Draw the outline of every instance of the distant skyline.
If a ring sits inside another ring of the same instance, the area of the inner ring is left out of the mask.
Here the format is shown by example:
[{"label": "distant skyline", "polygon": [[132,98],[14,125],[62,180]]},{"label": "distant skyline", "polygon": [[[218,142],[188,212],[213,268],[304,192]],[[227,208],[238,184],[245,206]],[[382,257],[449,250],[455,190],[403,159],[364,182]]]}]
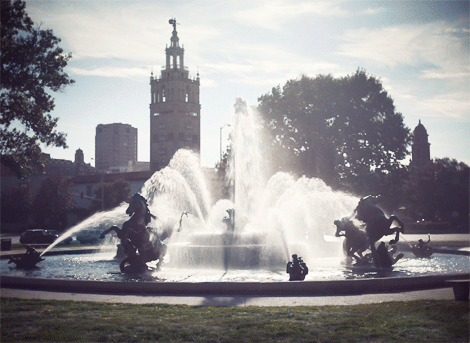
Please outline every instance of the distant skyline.
[{"label": "distant skyline", "polygon": [[[220,128],[230,121],[236,96],[244,97],[250,106],[256,106],[258,97],[269,92],[274,87],[304,74],[313,77],[319,74],[330,74],[336,77],[352,74],[359,68],[380,79],[408,127],[413,130],[420,120],[427,130],[431,147],[431,158],[451,157],[470,165],[470,120],[469,1],[310,1],[282,0],[220,1],[82,0],[26,0],[26,10],[36,25],[40,24],[43,29],[52,29],[61,40],[60,47],[74,55],[65,71],[77,82],[60,93],[53,93],[56,105],[51,115],[59,118],[58,131],[67,133],[68,149],[44,148],[54,158],[73,160],[76,149],[83,149],[86,163],[94,164],[95,129],[98,124],[124,123],[138,128],[138,161],[149,161],[150,139],[150,87],[149,83],[151,72],[158,77],[165,62],[165,47],[169,45],[172,29],[168,19],[176,18],[178,35],[185,52],[184,60],[192,78],[199,72],[201,83],[201,165],[212,168],[219,160]],[[229,130],[227,126],[223,131],[224,147]]]}]

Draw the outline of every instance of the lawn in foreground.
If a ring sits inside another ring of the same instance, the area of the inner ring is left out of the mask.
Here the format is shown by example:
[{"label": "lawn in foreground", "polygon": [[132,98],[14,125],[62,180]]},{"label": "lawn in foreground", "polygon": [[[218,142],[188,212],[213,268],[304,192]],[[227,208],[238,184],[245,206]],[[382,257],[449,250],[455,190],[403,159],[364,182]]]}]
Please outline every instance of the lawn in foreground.
[{"label": "lawn in foreground", "polygon": [[149,341],[254,342],[390,342],[469,342],[469,302],[426,300],[345,306],[265,307],[219,307],[154,304],[136,305],[132,304],[14,299],[1,298],[1,342],[135,342]]}]

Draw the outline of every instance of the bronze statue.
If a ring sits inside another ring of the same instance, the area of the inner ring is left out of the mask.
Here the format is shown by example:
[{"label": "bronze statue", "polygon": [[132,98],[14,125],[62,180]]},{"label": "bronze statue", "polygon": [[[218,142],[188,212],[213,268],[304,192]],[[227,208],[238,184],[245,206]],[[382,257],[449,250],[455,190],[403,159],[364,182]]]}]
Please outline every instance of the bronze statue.
[{"label": "bronze statue", "polygon": [[286,267],[286,271],[290,276],[289,282],[290,281],[303,281],[308,273],[308,268],[303,260],[295,254],[292,255],[293,260],[292,262],[288,262]]},{"label": "bronze statue", "polygon": [[[404,224],[397,216],[393,215],[387,218],[382,210],[376,206],[375,202],[378,198],[370,195],[360,199],[359,203],[355,210],[353,215],[355,214],[357,219],[361,221],[366,225],[365,229],[367,234],[372,252],[373,254],[375,251],[375,243],[381,239],[384,236],[390,235],[395,233],[395,239],[391,240],[388,244],[396,244],[399,239],[399,232],[404,233]],[[391,225],[395,221],[401,226],[391,228]]]},{"label": "bronze statue", "polygon": [[429,241],[425,242],[421,239],[419,239],[417,244],[413,245],[412,250],[412,251],[416,257],[430,257],[433,253],[432,247],[431,247],[426,244],[429,244],[430,240],[430,234],[428,234],[428,240]]},{"label": "bronze statue", "polygon": [[41,258],[39,253],[35,249],[28,245],[24,245],[26,249],[26,253],[16,256],[11,256],[9,257],[10,259],[8,263],[15,263],[17,268],[31,269],[36,267],[36,264],[44,260],[45,259]]},{"label": "bronze statue", "polygon": [[347,256],[351,258],[355,258],[357,263],[368,262],[363,259],[367,259],[361,254],[369,248],[368,238],[365,232],[361,230],[352,222],[350,218],[345,217],[343,219],[334,221],[335,226],[336,224],[337,230],[335,236],[338,237],[344,236],[346,238],[343,242],[343,250]]},{"label": "bronze statue", "polygon": [[122,272],[142,272],[148,269],[146,263],[152,261],[159,260],[156,267],[160,267],[163,261],[163,258],[167,251],[167,247],[163,241],[171,235],[171,232],[165,232],[155,238],[153,243],[150,239],[150,230],[147,226],[150,222],[152,218],[157,218],[151,214],[148,208],[147,200],[137,193],[131,197],[128,208],[125,213],[132,217],[128,221],[124,222],[120,230],[118,226],[113,226],[103,232],[101,237],[114,230],[121,242],[126,258],[121,262],[120,267]]},{"label": "bronze statue", "polygon": [[[360,199],[360,200],[352,215],[334,222],[337,228],[336,237],[344,236],[343,248],[347,256],[356,258],[356,265],[370,265],[374,263],[376,267],[389,268],[403,257],[403,253],[393,257],[396,251],[395,243],[399,240],[399,232],[404,233],[404,223],[397,217],[393,215],[387,218],[384,213],[375,203],[378,197],[369,196]],[[384,236],[394,234],[395,232],[395,238],[388,243],[394,246],[390,252],[383,241],[376,250],[375,243]],[[351,219],[354,217],[365,224],[365,232],[355,226]],[[370,248],[371,253],[363,257],[363,252]],[[395,220],[401,226],[390,228]]]},{"label": "bronze statue", "polygon": [[373,252],[373,257],[374,263],[377,268],[390,268],[399,260],[405,255],[400,252],[395,258],[394,255],[397,250],[396,246],[392,245],[391,249],[388,249],[385,243],[381,242],[374,253]]}]

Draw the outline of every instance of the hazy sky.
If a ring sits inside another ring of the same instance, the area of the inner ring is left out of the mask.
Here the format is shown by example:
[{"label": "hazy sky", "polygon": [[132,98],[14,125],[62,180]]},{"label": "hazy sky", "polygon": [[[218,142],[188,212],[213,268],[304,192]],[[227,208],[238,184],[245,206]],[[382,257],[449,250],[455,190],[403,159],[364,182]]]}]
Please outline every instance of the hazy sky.
[{"label": "hazy sky", "polygon": [[[253,0],[181,1],[53,0],[27,0],[26,10],[35,23],[53,30],[55,35],[62,39],[60,46],[74,55],[65,71],[77,82],[61,93],[53,95],[57,104],[52,116],[59,117],[58,130],[67,133],[68,149],[44,149],[54,157],[73,160],[76,148],[84,151],[86,162],[94,165],[95,128],[98,124],[125,123],[138,128],[138,161],[149,161],[149,134],[150,73],[159,76],[165,61],[165,46],[170,43],[172,27],[167,20],[176,17],[178,35],[185,50],[184,61],[192,77],[199,71],[201,82],[201,160],[203,166],[214,166],[219,157],[219,128],[230,121],[235,97],[242,96],[254,107],[260,95],[270,92],[273,87],[304,74],[314,77],[318,74],[341,76],[354,73],[358,67],[365,69],[367,73],[381,79],[385,88],[394,100],[397,111],[404,115],[406,125],[413,130],[420,120],[428,131],[432,158],[450,157],[470,164],[469,132],[470,128],[469,5],[469,1],[339,1]],[[223,130],[225,141],[229,128]]]}]

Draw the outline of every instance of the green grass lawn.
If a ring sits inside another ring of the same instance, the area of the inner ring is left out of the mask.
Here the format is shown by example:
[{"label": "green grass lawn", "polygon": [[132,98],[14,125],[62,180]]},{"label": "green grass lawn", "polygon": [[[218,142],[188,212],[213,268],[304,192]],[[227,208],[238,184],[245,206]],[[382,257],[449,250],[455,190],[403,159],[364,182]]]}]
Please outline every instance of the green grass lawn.
[{"label": "green grass lawn", "polygon": [[469,342],[469,302],[424,300],[407,302],[395,302],[350,306],[269,307],[218,307],[151,304],[140,305],[86,302],[32,300],[1,298],[1,342],[193,342],[369,342]]}]

